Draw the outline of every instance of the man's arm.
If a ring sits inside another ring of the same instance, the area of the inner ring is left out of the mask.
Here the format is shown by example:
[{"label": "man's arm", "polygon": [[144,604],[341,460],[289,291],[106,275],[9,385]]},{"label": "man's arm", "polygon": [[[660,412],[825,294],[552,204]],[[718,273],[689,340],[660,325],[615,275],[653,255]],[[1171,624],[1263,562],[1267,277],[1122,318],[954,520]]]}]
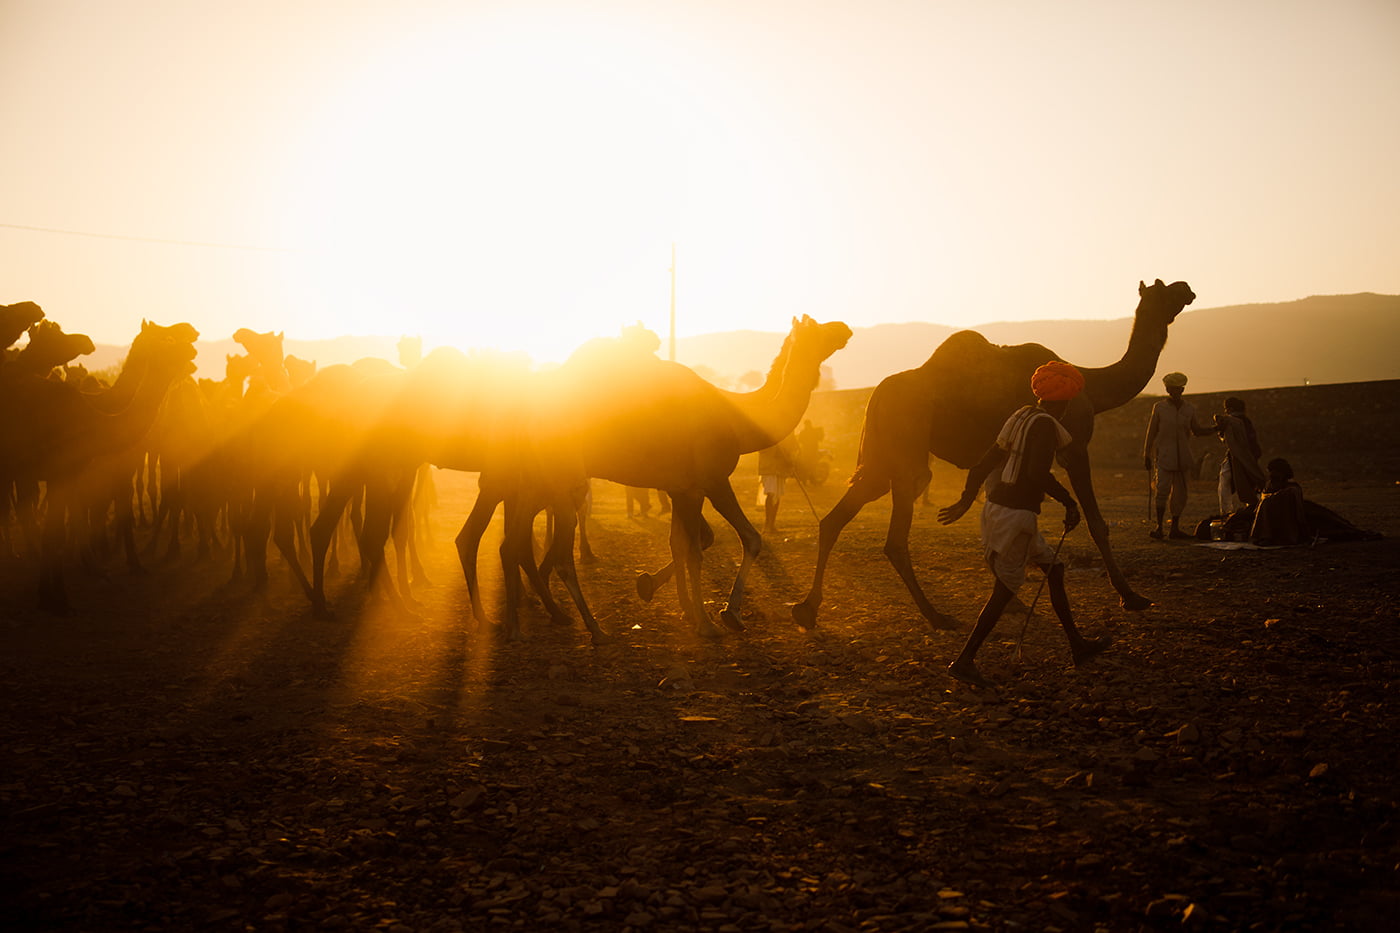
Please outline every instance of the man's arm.
[{"label": "man's arm", "polygon": [[1077,526],[1080,520],[1078,507],[1071,493],[1061,484],[1052,471],[1059,438],[1058,432],[1049,419],[1044,419],[1032,425],[1028,443],[1027,457],[1022,469],[1030,471],[1027,475],[1038,479],[1040,492],[1045,496],[1052,498],[1063,505],[1066,511],[1064,525],[1067,532]]},{"label": "man's arm", "polygon": [[941,524],[950,524],[956,521],[966,513],[975,500],[977,490],[984,483],[991,472],[1006,461],[1007,451],[993,444],[984,454],[980,461],[969,470],[961,497],[957,502],[940,510],[937,517]]},{"label": "man's arm", "polygon": [[[1027,457],[1023,469],[1030,471],[1027,475],[1038,478],[1042,494],[1059,502],[1070,512],[1076,513],[1075,523],[1077,523],[1077,505],[1071,493],[1058,481],[1052,470],[1058,442],[1058,433],[1049,419],[1043,419],[1032,425],[1028,445]],[[1070,524],[1068,514],[1065,523]]]}]

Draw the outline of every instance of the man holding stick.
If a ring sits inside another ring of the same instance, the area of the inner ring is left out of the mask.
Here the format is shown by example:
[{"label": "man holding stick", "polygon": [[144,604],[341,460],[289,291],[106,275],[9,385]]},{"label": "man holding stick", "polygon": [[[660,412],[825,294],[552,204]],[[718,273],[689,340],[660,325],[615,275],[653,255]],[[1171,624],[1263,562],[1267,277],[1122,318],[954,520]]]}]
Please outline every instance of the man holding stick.
[{"label": "man holding stick", "polygon": [[1038,530],[1037,519],[1046,494],[1065,505],[1065,532],[1076,527],[1081,518],[1075,500],[1050,471],[1057,451],[1073,440],[1060,422],[1072,399],[1084,388],[1083,376],[1070,364],[1054,360],[1036,369],[1030,383],[1039,403],[1021,408],[1004,423],[996,442],[969,472],[961,499],[938,512],[940,522],[947,525],[959,519],[971,506],[982,483],[1000,467],[988,489],[981,525],[985,557],[994,577],[994,588],[960,654],[948,668],[955,679],[978,686],[989,686],[973,662],[977,652],[1024,581],[1027,564],[1035,563],[1046,575],[1052,605],[1068,638],[1075,664],[1082,665],[1108,648],[1109,638],[1084,638],[1074,623],[1064,583],[1064,566]]}]

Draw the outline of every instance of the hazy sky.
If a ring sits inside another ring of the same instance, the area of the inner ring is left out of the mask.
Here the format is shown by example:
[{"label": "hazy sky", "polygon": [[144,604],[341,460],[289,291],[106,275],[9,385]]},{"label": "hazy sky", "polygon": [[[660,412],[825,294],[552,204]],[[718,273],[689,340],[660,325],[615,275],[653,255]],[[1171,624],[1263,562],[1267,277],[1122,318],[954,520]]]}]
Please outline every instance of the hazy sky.
[{"label": "hazy sky", "polygon": [[211,340],[244,326],[304,338],[350,333],[424,333],[430,342],[497,346],[555,359],[584,339],[639,320],[666,335],[672,242],[676,247],[680,335],[744,328],[781,332],[796,313],[862,325],[920,319],[954,325],[1032,318],[1118,318],[1132,313],[1139,279],[1189,280],[1204,307],[1364,291],[1400,293],[1400,9],[1397,0],[1102,0],[996,0],[433,2],[349,0],[0,0],[0,302],[37,300],[53,319],[100,342],[128,343],[142,319],[192,321]]}]

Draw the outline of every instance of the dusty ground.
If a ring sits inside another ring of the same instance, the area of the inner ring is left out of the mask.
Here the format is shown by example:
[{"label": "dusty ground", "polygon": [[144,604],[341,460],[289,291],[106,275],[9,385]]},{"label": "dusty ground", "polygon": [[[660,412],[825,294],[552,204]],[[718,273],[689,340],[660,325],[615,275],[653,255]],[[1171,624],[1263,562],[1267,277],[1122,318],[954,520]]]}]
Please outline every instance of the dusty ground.
[{"label": "dusty ground", "polygon": [[[450,535],[472,500],[470,480],[439,473],[443,494],[420,618],[395,618],[367,607],[348,577],[336,582],[338,618],[317,621],[277,564],[265,599],[223,585],[228,566],[182,561],[74,585],[75,613],[63,619],[33,614],[22,568],[6,566],[0,630],[0,894],[7,929],[521,929],[888,930],[1385,929],[1400,904],[1396,674],[1400,672],[1400,489],[1392,476],[1308,483],[1309,496],[1388,536],[1383,542],[1268,551],[1224,551],[1147,539],[1140,472],[1099,473],[1119,556],[1135,586],[1158,604],[1142,614],[1121,611],[1083,529],[1068,539],[1071,596],[1087,631],[1111,631],[1117,645],[1094,666],[1075,671],[1057,627],[1038,611],[1018,665],[1012,655],[1023,614],[1006,619],[978,658],[994,689],[956,686],[943,671],[964,636],[927,631],[881,552],[888,500],[870,507],[840,540],[817,632],[793,627],[785,606],[805,593],[815,550],[815,519],[799,492],[784,500],[783,532],[753,573],[747,633],[704,644],[684,630],[669,587],[649,605],[635,596],[633,573],[663,561],[664,524],[626,519],[619,487],[600,484],[591,530],[601,562],[583,570],[586,590],[616,645],[593,648],[579,626],[552,626],[532,603],[523,644],[503,644],[469,628]],[[977,554],[975,515],[944,529],[922,508],[914,532],[917,565],[932,598],[970,624],[990,582]],[[709,556],[709,587],[719,599],[736,554],[727,532]],[[837,497],[844,471],[811,494],[821,512]],[[939,470],[934,501],[951,501],[956,474]],[[1212,485],[1195,488],[1192,512],[1203,514]],[[742,501],[753,502],[754,476],[740,468]]]}]

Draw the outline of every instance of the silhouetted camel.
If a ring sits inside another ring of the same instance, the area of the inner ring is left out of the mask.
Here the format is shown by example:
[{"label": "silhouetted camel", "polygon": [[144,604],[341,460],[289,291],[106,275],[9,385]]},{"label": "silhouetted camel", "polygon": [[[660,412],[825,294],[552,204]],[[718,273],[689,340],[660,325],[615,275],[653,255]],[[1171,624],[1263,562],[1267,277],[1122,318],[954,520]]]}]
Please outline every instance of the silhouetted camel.
[{"label": "silhouetted camel", "polygon": [[287,369],[283,352],[284,334],[271,332],[259,333],[247,328],[240,328],[234,332],[233,339],[242,346],[257,367],[250,385],[250,391],[258,381],[269,391],[280,394],[291,388],[291,382]]},{"label": "silhouetted camel", "polygon": [[[65,366],[78,356],[93,353],[95,348],[90,338],[81,334],[66,334],[58,324],[50,320],[39,320],[28,328],[29,341],[0,369],[0,399],[7,403],[27,380],[48,378],[56,368]],[[0,456],[0,537],[7,535],[12,513],[17,516],[30,552],[37,550],[38,542],[37,508],[40,494],[38,477],[13,473],[15,458]],[[3,309],[12,322],[43,314],[33,302],[26,302],[27,308],[12,304]],[[13,552],[7,536],[0,542],[0,549],[7,553]],[[0,443],[18,443],[18,438],[3,437]]]},{"label": "silhouetted camel", "polygon": [[[480,473],[479,491],[472,515],[486,525],[497,504],[506,504],[506,529],[501,555],[508,590],[502,629],[507,638],[518,638],[519,573],[529,577],[553,618],[566,619],[552,598],[533,559],[530,526],[535,513],[549,508],[553,529],[546,561],[555,564],[595,644],[607,640],[583,597],[571,559],[574,525],[588,486],[571,447],[560,451],[547,414],[567,403],[572,389],[558,373],[529,373],[514,360],[485,357],[469,358],[450,348],[438,348],[411,371],[391,410],[375,431],[372,447],[411,452],[437,467]],[[399,467],[397,481],[366,497],[366,525],[363,550],[371,557],[380,553],[390,518],[405,514],[411,478]],[[475,537],[470,556],[462,558],[476,619],[483,618],[475,585]],[[559,548],[569,551],[569,561],[560,560]]]},{"label": "silhouetted camel", "polygon": [[[362,578],[373,592],[382,592],[396,609],[407,614],[412,604],[406,562],[415,559],[409,525],[412,518],[400,505],[430,447],[395,430],[395,424],[414,420],[404,399],[406,372],[381,359],[362,359],[353,364],[326,366],[301,385],[274,400],[245,432],[240,444],[252,453],[248,459],[253,498],[246,530],[242,535],[253,582],[259,587],[266,581],[266,543],[269,533],[319,617],[331,614],[324,589],[327,557],[347,507],[365,501],[364,519],[356,523]],[[311,575],[302,569],[294,543],[293,527],[303,514],[305,477],[314,474],[319,488],[319,509],[309,529]],[[399,561],[398,585],[382,572],[384,547],[392,528]]]},{"label": "silhouetted camel", "polygon": [[90,515],[105,515],[115,496],[118,509],[117,520],[125,537],[130,538],[132,461],[140,452],[150,427],[171,383],[193,371],[195,330],[187,324],[161,328],[143,321],[141,332],[133,342],[117,381],[104,393],[92,397],[79,391],[77,387],[57,380],[35,378],[7,390],[9,404],[0,406],[7,434],[22,441],[10,448],[12,464],[47,483],[47,504],[44,520],[39,587],[40,608],[55,612],[65,612],[68,606],[63,577],[64,556],[69,538],[69,521],[77,533]]},{"label": "silhouetted camel", "polygon": [[15,371],[22,374],[42,377],[48,375],[52,369],[66,365],[79,356],[93,353],[95,349],[93,342],[86,334],[66,334],[60,325],[51,320],[41,320],[28,329],[29,341],[11,361]]},{"label": "silhouetted camel", "polygon": [[[628,365],[595,342],[558,370],[573,392],[547,412],[550,455],[561,463],[574,451],[584,475],[629,485],[664,489],[672,499],[671,547],[681,605],[697,633],[712,637],[719,632],[705,612],[700,578],[704,521],[700,513],[706,498],[738,534],[744,553],[720,619],[729,628],[742,631],[741,614],[746,574],[761,545],[761,537],[739,505],[729,478],[740,456],[773,445],[799,424],[820,377],[821,364],[849,341],[851,330],[842,322],[820,323],[805,315],[792,321],[792,328],[762,388],[741,394],[719,389],[682,364],[651,359]],[[567,556],[556,550],[556,559],[572,564],[571,546]]]},{"label": "silhouetted camel", "polygon": [[31,301],[25,301],[0,306],[0,350],[10,348],[32,326],[44,318],[44,312],[39,305]]},{"label": "silhouetted camel", "polygon": [[[251,498],[246,520],[238,533],[245,553],[248,571],[255,586],[266,585],[266,547],[269,534],[301,587],[319,613],[325,610],[319,578],[315,589],[299,562],[295,542],[295,526],[304,514],[302,500],[303,477],[314,472],[323,490],[322,509],[309,533],[318,579],[324,554],[316,554],[316,526],[328,520],[332,531],[343,513],[345,502],[363,486],[359,463],[368,452],[363,439],[388,403],[387,392],[366,391],[364,384],[370,374],[367,368],[341,364],[322,368],[304,384],[272,399],[230,443],[243,449]],[[396,369],[386,362],[377,361],[390,370]]]},{"label": "silhouetted camel", "polygon": [[[914,575],[908,544],[913,502],[929,482],[928,453],[964,469],[972,467],[993,442],[1006,418],[1021,406],[1035,403],[1029,380],[1036,368],[1058,356],[1041,345],[996,346],[972,330],[952,334],[921,367],[889,376],[874,389],[867,406],[856,467],[846,493],[820,522],[818,553],[812,586],[805,598],[791,607],[793,619],[806,630],[816,626],[826,563],[840,532],[866,504],[891,493],[891,515],[884,550],[927,622],[936,629],[957,627],[953,618],[933,608]],[[1125,608],[1142,610],[1152,603],[1132,591],[1112,555],[1107,528],[1093,490],[1088,453],[1095,413],[1118,407],[1135,397],[1153,375],[1171,323],[1196,296],[1184,281],[1166,285],[1160,279],[1150,286],[1139,283],[1140,299],[1127,349],[1120,361],[1103,368],[1080,367],[1086,385],[1062,421],[1075,440],[1057,456],[1068,475],[1113,584]]]}]

